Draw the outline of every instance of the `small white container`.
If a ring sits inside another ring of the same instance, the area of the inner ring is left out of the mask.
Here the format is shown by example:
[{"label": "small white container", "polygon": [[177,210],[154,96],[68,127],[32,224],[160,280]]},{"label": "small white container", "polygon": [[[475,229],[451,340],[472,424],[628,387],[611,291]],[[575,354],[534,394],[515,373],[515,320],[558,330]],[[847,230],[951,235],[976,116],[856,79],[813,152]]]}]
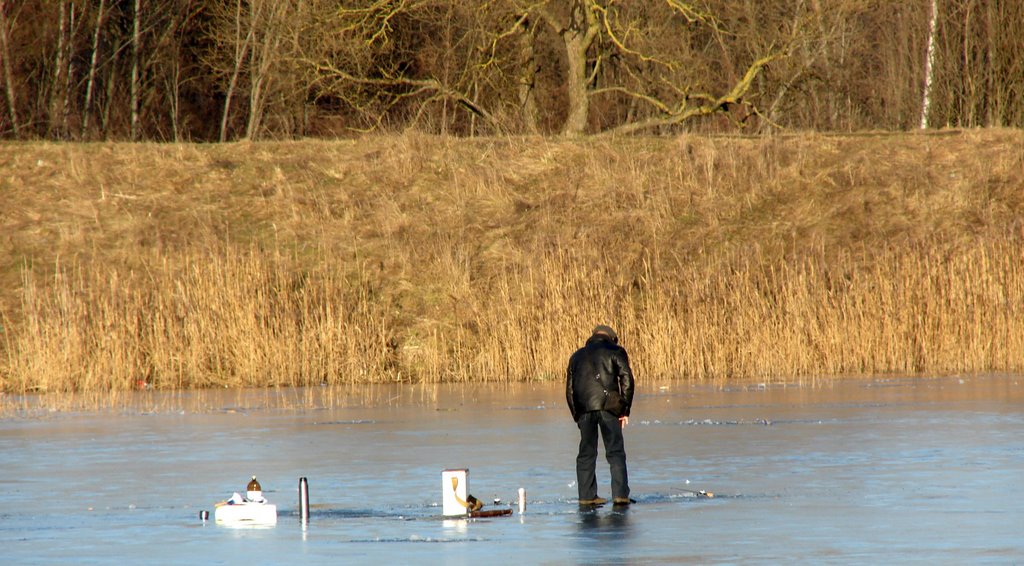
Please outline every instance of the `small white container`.
[{"label": "small white container", "polygon": [[468,512],[467,498],[469,493],[468,484],[468,469],[450,469],[442,471],[442,497],[443,515],[447,517],[456,516],[466,516]]},{"label": "small white container", "polygon": [[265,503],[242,502],[233,504],[229,503],[220,504],[215,510],[215,521],[219,524],[235,526],[264,526],[275,525],[277,521],[277,514],[276,505]]}]

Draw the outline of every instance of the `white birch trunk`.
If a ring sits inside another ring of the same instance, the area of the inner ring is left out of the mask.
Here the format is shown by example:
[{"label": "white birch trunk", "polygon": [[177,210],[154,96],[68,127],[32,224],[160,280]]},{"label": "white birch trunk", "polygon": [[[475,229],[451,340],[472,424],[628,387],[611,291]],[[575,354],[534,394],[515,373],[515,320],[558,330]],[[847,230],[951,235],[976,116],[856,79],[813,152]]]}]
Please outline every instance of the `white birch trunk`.
[{"label": "white birch trunk", "polygon": [[928,118],[931,101],[931,91],[933,83],[934,66],[936,49],[936,39],[938,12],[938,0],[931,0],[931,6],[929,28],[927,53],[925,67],[925,82],[923,94],[922,107],[920,119],[920,129],[926,129],[930,126]]}]

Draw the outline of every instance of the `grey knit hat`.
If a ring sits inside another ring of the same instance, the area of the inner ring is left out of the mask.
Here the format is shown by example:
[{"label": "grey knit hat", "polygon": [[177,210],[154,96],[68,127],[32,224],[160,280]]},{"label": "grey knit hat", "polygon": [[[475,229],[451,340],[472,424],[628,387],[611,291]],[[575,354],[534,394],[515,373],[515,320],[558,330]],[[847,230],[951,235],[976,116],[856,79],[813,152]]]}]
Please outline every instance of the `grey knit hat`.
[{"label": "grey knit hat", "polygon": [[592,334],[596,335],[599,334],[604,335],[611,339],[614,343],[618,341],[618,337],[616,333],[610,326],[604,325],[598,325],[593,329]]}]

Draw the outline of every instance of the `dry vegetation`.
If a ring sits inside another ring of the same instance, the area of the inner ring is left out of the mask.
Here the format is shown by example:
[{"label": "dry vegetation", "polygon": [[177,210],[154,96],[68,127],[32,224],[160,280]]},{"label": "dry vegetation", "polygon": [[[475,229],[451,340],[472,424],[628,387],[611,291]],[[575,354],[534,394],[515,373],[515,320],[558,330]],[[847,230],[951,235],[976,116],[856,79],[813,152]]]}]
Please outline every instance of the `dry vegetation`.
[{"label": "dry vegetation", "polygon": [[1012,129],[903,135],[553,139],[545,138],[460,139],[419,135],[367,137],[356,140],[196,145],[10,143],[0,147],[4,203],[0,212],[0,379],[10,393],[365,383],[391,381],[512,381],[560,378],[567,357],[596,322],[619,328],[642,382],[666,379],[788,378],[833,375],[1022,371],[1024,359],[1024,133]]},{"label": "dry vegetation", "polygon": [[904,130],[920,127],[1024,127],[1024,3],[1017,0],[671,0],[667,2],[606,0],[151,0],[131,2],[104,0],[0,0],[0,138],[9,140],[222,142],[228,140],[278,140],[412,130],[456,136],[633,132],[667,135],[685,133]]}]

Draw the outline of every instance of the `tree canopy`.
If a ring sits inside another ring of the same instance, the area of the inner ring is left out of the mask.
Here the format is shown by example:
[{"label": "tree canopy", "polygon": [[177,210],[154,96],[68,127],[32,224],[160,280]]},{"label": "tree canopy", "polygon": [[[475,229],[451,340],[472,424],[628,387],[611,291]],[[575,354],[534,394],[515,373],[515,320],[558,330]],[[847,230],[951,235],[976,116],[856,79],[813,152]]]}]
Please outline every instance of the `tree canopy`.
[{"label": "tree canopy", "polygon": [[416,130],[465,136],[500,134],[590,135],[694,131],[757,132],[792,129],[850,130],[1024,125],[1024,36],[1024,5],[1016,0],[797,0],[666,0],[646,2],[615,0],[0,0],[0,136],[9,139],[129,139],[206,141],[348,135],[369,130]]}]

